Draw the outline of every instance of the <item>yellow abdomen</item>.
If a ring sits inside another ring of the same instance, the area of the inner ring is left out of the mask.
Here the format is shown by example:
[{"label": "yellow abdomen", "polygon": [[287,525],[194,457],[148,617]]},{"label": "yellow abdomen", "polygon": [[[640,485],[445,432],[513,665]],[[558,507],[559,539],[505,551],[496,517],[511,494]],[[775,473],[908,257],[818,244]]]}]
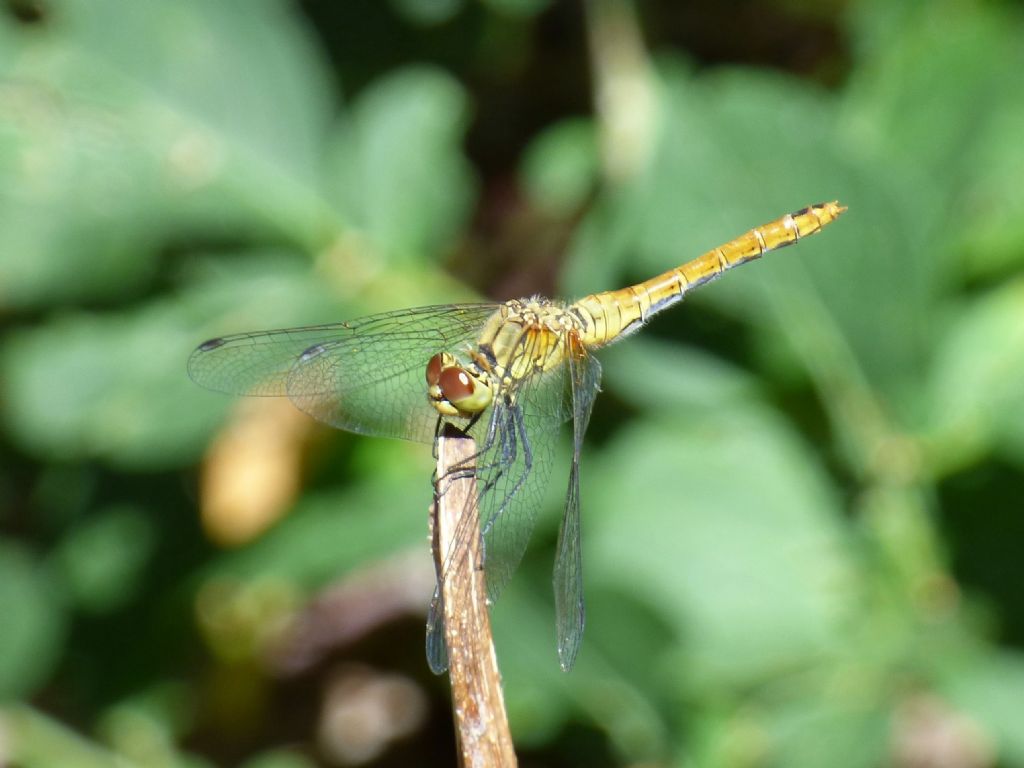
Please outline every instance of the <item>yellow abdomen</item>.
[{"label": "yellow abdomen", "polygon": [[795,243],[805,236],[816,233],[840,216],[847,209],[834,201],[810,206],[763,225],[682,265],[641,283],[621,289],[589,295],[574,303],[571,308],[582,324],[581,339],[586,346],[602,346],[638,328],[654,314],[677,302],[691,289],[709,281],[731,268],[758,258],[770,251]]}]

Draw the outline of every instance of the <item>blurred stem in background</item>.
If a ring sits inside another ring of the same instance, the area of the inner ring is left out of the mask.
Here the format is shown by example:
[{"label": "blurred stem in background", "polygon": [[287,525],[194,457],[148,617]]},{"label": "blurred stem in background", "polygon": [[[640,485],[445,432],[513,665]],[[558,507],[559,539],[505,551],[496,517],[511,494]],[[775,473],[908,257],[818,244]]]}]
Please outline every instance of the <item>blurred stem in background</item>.
[{"label": "blurred stem in background", "polygon": [[650,161],[650,156],[660,121],[657,111],[657,98],[654,77],[633,0],[587,0],[584,4],[596,111],[595,116],[600,138],[600,152],[604,177],[611,187],[627,182],[640,174]]}]

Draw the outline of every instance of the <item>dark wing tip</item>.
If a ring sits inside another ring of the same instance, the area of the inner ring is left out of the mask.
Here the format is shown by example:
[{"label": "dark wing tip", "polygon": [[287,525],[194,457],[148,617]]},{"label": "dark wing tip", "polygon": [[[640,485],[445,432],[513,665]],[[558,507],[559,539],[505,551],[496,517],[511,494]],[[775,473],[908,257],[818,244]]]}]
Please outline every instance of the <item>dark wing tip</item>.
[{"label": "dark wing tip", "polygon": [[208,352],[223,346],[227,340],[223,337],[215,337],[204,342],[197,347],[196,352]]},{"label": "dark wing tip", "polygon": [[309,360],[322,354],[326,351],[326,345],[318,343],[309,347],[302,352],[298,358],[298,362],[303,363],[309,361]]}]

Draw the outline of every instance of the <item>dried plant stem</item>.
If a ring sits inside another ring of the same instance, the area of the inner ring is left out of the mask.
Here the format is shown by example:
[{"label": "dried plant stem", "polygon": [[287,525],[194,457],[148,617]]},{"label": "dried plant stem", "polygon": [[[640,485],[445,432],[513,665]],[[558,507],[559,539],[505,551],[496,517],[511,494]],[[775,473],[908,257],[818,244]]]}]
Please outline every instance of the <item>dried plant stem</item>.
[{"label": "dried plant stem", "polygon": [[481,547],[475,465],[476,445],[474,439],[447,425],[437,442],[437,484],[432,524],[434,557],[439,573],[444,573],[441,588],[450,680],[461,765],[481,768],[517,766],[509,729],[490,626]]}]

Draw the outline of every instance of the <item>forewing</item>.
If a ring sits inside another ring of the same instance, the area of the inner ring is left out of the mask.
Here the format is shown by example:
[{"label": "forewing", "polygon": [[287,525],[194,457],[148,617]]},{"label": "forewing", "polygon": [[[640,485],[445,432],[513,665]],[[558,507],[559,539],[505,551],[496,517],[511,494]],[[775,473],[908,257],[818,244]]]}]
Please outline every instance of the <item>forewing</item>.
[{"label": "forewing", "polygon": [[451,351],[474,341],[486,319],[499,307],[495,303],[429,306],[384,313],[342,323],[290,329],[237,334],[208,341],[194,351],[187,366],[192,379],[204,387],[231,394],[266,396],[288,396],[299,408],[325,424],[355,432],[431,442],[438,414],[426,400],[424,370],[431,356],[442,351]]},{"label": "forewing", "polygon": [[[484,563],[489,601],[496,601],[521,560],[534,527],[550,473],[559,428],[570,416],[565,365],[551,371],[527,378],[515,391],[513,398],[499,398],[492,407],[489,419],[476,424],[470,432],[478,444],[477,469],[480,529],[484,540]],[[443,632],[443,613],[440,593],[435,591],[427,625],[427,656],[432,669],[440,674],[447,666],[447,656]],[[449,578],[452,558],[448,554],[443,558],[440,579]],[[467,526],[456,533],[453,551],[460,549],[462,540],[472,529]]]},{"label": "forewing", "polygon": [[591,415],[593,404],[600,389],[601,367],[598,360],[586,352],[582,345],[573,345],[568,356],[568,367],[572,398],[573,434],[573,451],[566,505],[559,533],[553,579],[556,613],[557,644],[560,664],[565,672],[572,668],[582,640],[585,618],[582,571],[579,466],[583,440]]},{"label": "forewing", "polygon": [[536,522],[552,467],[559,430],[569,416],[564,365],[554,370],[530,379],[519,389],[515,403],[498,405],[494,414],[498,427],[495,439],[481,457],[479,474],[481,491],[480,514],[483,535],[488,593],[491,602],[496,601],[521,561]]},{"label": "forewing", "polygon": [[[542,374],[527,377],[509,392],[501,393],[488,413],[488,418],[474,425],[470,432],[477,443],[476,471],[480,530],[483,537],[483,567],[486,574],[488,600],[496,601],[521,560],[541,507],[561,426],[571,415],[566,367],[562,365]],[[439,591],[435,591],[427,623],[427,657],[432,670],[440,674],[447,666],[447,654],[444,642],[442,599]],[[443,557],[438,580],[452,579],[454,562],[464,562],[447,554]],[[473,528],[460,522],[452,551],[458,551]],[[531,343],[545,343],[543,335],[526,341],[521,354],[532,355]],[[573,636],[579,646],[579,632]],[[572,582],[579,589],[579,578]]]}]

